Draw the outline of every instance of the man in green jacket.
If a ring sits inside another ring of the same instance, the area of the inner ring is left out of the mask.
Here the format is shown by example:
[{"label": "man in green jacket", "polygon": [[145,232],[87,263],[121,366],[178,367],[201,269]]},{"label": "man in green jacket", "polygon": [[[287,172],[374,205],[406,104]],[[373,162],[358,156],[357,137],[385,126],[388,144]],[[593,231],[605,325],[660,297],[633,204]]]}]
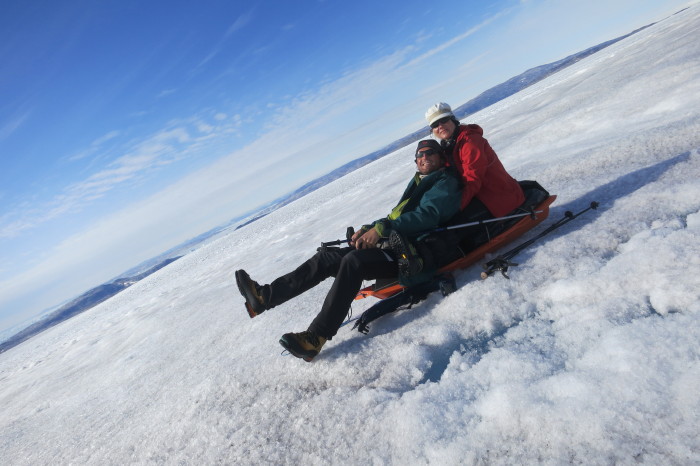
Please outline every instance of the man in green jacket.
[{"label": "man in green jacket", "polygon": [[[332,276],[336,278],[318,314],[305,332],[287,333],[280,338],[280,344],[295,356],[311,362],[326,342],[336,334],[364,280],[397,278],[401,273],[430,277],[435,270],[453,259],[440,253],[430,254],[430,247],[420,243],[426,232],[444,224],[459,211],[461,195],[458,179],[445,165],[445,155],[439,143],[432,139],[419,141],[415,155],[417,172],[411,179],[399,202],[387,217],[364,226],[349,239],[350,247],[322,249],[295,270],[274,280],[270,284],[260,285],[251,279],[243,269],[235,272],[238,287],[246,301],[245,305],[251,318],[299,295]],[[427,251],[430,261],[406,261],[406,256],[410,256],[411,242],[421,246],[421,253]]]}]

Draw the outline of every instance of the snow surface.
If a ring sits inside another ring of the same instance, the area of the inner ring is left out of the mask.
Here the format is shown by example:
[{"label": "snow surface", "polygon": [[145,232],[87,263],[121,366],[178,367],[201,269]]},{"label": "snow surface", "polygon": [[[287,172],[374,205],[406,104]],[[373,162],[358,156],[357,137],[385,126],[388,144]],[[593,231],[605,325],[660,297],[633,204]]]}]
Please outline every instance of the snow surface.
[{"label": "snow surface", "polygon": [[[269,281],[309,257],[321,242],[343,237],[345,229],[382,216],[390,210],[412,172],[412,146],[404,148],[298,201],[179,260],[108,301],[0,355],[0,457],[4,464],[521,464],[525,463],[646,464],[700,464],[700,7],[693,7],[602,51],[468,119],[479,123],[509,169],[518,179],[536,179],[559,197],[542,229],[569,210],[578,211],[595,199],[601,205],[519,255],[509,281],[499,276],[481,282],[479,265],[457,275],[459,290],[445,299],[433,295],[419,307],[377,320],[366,336],[344,327],[312,364],[282,354],[277,340],[284,332],[304,330],[319,308],[330,282],[251,321],[233,281],[233,270],[244,267],[259,282]],[[354,306],[355,316],[374,301],[369,298]]]}]

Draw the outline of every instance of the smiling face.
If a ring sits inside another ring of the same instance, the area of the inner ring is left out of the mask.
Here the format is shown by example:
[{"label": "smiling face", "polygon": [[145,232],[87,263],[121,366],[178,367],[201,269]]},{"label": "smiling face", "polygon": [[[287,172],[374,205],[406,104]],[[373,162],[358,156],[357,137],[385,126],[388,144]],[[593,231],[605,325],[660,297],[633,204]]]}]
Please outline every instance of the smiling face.
[{"label": "smiling face", "polygon": [[430,148],[423,148],[416,153],[416,163],[418,172],[423,175],[427,175],[441,168],[444,164],[441,154],[437,150]]},{"label": "smiling face", "polygon": [[435,136],[443,140],[447,140],[451,138],[455,131],[457,126],[451,117],[445,117],[441,119],[434,122],[431,126],[432,131]]}]

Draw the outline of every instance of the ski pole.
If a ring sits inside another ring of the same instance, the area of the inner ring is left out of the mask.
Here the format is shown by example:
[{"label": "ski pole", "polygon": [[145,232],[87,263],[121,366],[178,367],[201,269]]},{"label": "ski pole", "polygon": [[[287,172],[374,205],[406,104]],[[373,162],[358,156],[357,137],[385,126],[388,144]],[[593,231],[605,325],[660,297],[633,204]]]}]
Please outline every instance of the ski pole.
[{"label": "ski pole", "polygon": [[[418,233],[416,236],[420,236],[424,234],[436,233],[455,229],[459,229],[474,226],[516,218],[527,216],[531,216],[535,219],[535,214],[542,213],[542,209],[537,211],[531,211],[523,213],[488,219],[481,220],[467,223],[436,228]],[[322,242],[320,249],[324,249],[330,246],[335,246],[346,243],[349,243],[354,232],[353,227],[348,227],[348,234],[347,239],[339,239],[334,241]]]},{"label": "ski pole", "polygon": [[586,212],[599,206],[598,202],[593,201],[588,207],[575,214],[570,211],[566,211],[563,218],[562,218],[534,237],[529,240],[524,242],[503,254],[496,257],[483,265],[485,271],[481,273],[481,278],[485,279],[492,275],[499,270],[505,278],[509,279],[507,273],[509,266],[516,266],[519,264],[509,261],[521,251],[529,246],[539,239],[543,237]]},{"label": "ski pole", "polygon": [[324,251],[330,246],[336,246],[345,243],[350,243],[351,239],[355,232],[353,227],[348,227],[346,231],[346,239],[343,240],[339,239],[334,241],[326,242],[322,242],[320,248],[317,249],[320,251]]},{"label": "ski pole", "polygon": [[488,219],[481,220],[462,224],[441,227],[421,233],[424,234],[444,231],[463,228],[480,225],[487,223],[497,222],[499,221],[528,216],[535,218],[535,214],[541,213],[544,211],[541,210],[537,211],[531,211],[523,213]]}]

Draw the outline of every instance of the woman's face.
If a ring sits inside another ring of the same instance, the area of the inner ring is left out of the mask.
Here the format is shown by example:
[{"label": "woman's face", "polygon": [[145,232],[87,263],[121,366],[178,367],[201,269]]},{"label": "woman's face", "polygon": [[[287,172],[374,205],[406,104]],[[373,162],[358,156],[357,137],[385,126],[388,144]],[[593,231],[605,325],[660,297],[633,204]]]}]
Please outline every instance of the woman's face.
[{"label": "woman's face", "polygon": [[453,120],[449,117],[445,117],[433,123],[433,126],[431,126],[433,134],[440,139],[446,140],[450,139],[456,129],[456,125]]}]

